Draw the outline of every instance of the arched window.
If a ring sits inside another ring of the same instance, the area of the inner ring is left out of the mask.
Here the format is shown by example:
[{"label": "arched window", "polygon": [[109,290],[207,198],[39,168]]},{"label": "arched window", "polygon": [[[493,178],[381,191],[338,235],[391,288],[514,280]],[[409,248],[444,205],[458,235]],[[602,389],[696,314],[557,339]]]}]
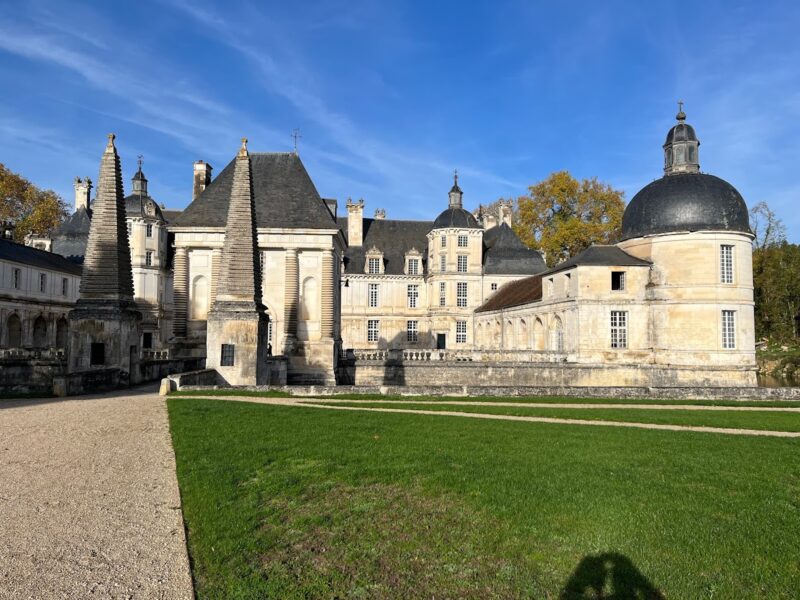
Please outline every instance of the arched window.
[{"label": "arched window", "polygon": [[208,281],[205,276],[200,275],[194,278],[192,285],[191,310],[191,319],[196,320],[202,320],[207,318],[209,303],[209,290]]},{"label": "arched window", "polygon": [[21,319],[15,314],[13,314],[8,317],[6,326],[7,330],[7,344],[9,348],[20,348],[22,343],[21,326]]},{"label": "arched window", "polygon": [[541,320],[537,318],[534,323],[533,332],[534,339],[533,340],[533,346],[535,350],[540,351],[545,351],[545,333],[543,324]]},{"label": "arched window", "polygon": [[557,315],[553,320],[551,330],[551,347],[550,349],[556,352],[564,352],[564,346],[563,325],[561,320]]},{"label": "arched window", "polygon": [[517,345],[517,349],[523,350],[528,349],[529,342],[528,335],[528,328],[527,323],[525,319],[521,319],[518,334]]},{"label": "arched window", "polygon": [[33,347],[41,349],[47,347],[47,323],[43,316],[39,315],[35,320],[33,326]]},{"label": "arched window", "polygon": [[308,277],[303,282],[300,301],[301,305],[300,318],[307,321],[315,321],[319,319],[318,312],[319,296],[317,282],[314,277]]},{"label": "arched window", "polygon": [[62,349],[66,348],[67,343],[68,329],[68,324],[66,319],[62,317],[57,321],[56,326],[56,347]]}]

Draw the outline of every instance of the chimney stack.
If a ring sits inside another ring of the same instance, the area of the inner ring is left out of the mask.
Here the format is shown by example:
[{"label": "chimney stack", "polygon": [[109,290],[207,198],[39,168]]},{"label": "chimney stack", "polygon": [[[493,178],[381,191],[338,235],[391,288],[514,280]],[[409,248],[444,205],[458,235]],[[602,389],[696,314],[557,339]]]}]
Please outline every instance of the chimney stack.
[{"label": "chimney stack", "polygon": [[499,211],[500,223],[504,223],[511,227],[512,225],[513,205],[511,200],[501,200],[499,207]]},{"label": "chimney stack", "polygon": [[352,199],[348,199],[346,205],[348,216],[348,242],[349,246],[359,247],[363,245],[363,220],[364,200],[361,199],[357,202],[353,202]]},{"label": "chimney stack", "polygon": [[92,182],[90,178],[81,179],[80,177],[76,177],[74,183],[75,212],[82,208],[87,209],[90,207],[90,194],[92,186]]},{"label": "chimney stack", "polygon": [[378,208],[380,209],[376,209],[374,217],[377,220],[385,220],[386,216],[386,210],[382,208]]},{"label": "chimney stack", "polygon": [[213,167],[209,164],[201,160],[194,162],[193,192],[192,201],[196,200],[199,196],[206,188],[210,184],[212,177],[212,173]]}]

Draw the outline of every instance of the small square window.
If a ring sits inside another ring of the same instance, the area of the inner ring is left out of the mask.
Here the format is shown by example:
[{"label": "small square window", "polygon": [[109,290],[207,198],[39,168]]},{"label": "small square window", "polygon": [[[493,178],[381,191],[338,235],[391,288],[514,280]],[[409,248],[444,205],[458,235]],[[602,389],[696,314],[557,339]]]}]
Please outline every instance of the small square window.
[{"label": "small square window", "polygon": [[235,345],[229,344],[222,344],[221,349],[221,355],[220,366],[234,366],[235,352]]},{"label": "small square window", "polygon": [[458,238],[458,247],[462,247],[463,248],[468,247],[468,236],[464,235],[459,235]]},{"label": "small square window", "polygon": [[490,287],[491,291],[495,291],[498,289],[498,285],[495,281],[494,283],[491,283]]},{"label": "small square window", "polygon": [[625,291],[625,272],[615,271],[611,273],[611,287],[612,291]]},{"label": "small square window", "polygon": [[105,343],[96,343],[92,342],[90,348],[90,366],[101,366],[105,364]]}]

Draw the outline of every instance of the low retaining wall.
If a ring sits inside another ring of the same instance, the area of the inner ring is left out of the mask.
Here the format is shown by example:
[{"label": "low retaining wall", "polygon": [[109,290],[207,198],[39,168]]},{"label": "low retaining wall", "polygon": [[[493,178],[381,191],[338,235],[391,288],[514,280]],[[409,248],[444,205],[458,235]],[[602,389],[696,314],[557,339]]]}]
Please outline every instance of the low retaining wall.
[{"label": "low retaining wall", "polygon": [[18,358],[8,356],[0,359],[0,394],[36,394],[51,395],[53,388],[53,379],[63,375],[66,369],[66,361],[62,359],[37,359],[26,356]]}]

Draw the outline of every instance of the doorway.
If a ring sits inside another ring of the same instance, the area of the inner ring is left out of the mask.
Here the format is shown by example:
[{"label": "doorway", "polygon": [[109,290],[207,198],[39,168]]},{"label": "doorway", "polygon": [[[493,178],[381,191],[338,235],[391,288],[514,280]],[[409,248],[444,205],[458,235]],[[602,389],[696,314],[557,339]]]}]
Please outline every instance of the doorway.
[{"label": "doorway", "polygon": [[441,350],[446,349],[446,334],[442,333],[438,333],[436,339],[436,349]]}]

